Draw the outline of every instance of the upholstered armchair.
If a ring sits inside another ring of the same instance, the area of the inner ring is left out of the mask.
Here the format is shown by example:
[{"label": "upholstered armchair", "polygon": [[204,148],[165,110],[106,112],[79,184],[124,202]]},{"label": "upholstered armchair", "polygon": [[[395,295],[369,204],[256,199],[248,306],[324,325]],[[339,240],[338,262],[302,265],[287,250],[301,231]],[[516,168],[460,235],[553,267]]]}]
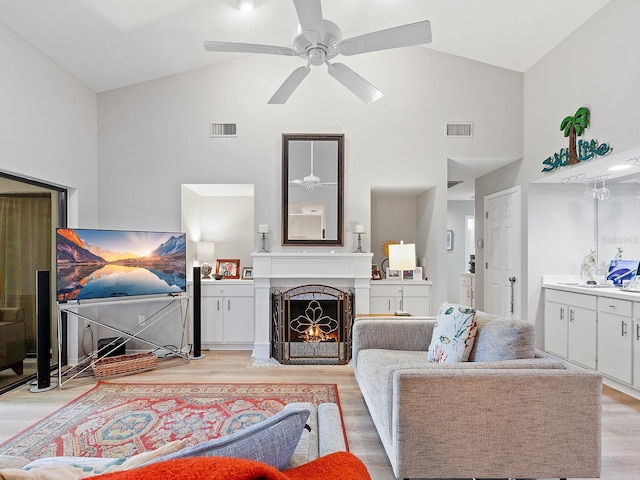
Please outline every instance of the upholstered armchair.
[{"label": "upholstered armchair", "polygon": [[22,375],[23,371],[23,361],[26,357],[25,346],[26,330],[24,320],[25,316],[23,308],[15,307],[0,307],[0,371],[10,368],[18,375]]}]

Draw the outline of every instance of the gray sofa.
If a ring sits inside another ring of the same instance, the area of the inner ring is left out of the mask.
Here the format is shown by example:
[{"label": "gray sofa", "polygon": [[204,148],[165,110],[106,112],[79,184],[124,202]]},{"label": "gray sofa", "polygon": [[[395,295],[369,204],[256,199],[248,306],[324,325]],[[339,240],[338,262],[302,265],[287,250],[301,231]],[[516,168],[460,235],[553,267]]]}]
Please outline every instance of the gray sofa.
[{"label": "gray sofa", "polygon": [[477,312],[478,331],[468,362],[440,364],[428,362],[427,354],[436,318],[359,318],[353,325],[353,361],[356,378],[394,472],[398,478],[576,478],[596,478],[600,476],[601,454],[601,407],[602,381],[599,374],[564,363],[534,349],[535,327],[527,322],[511,320]]}]

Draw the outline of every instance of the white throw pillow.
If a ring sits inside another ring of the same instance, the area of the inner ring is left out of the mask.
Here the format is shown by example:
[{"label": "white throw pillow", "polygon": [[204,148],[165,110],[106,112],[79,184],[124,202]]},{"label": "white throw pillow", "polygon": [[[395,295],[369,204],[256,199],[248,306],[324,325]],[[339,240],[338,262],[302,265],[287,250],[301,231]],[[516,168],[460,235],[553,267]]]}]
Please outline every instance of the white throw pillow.
[{"label": "white throw pillow", "polygon": [[447,303],[445,301],[439,309],[428,353],[429,360],[436,363],[448,363],[463,362],[468,360],[477,333],[476,310],[465,306]]}]

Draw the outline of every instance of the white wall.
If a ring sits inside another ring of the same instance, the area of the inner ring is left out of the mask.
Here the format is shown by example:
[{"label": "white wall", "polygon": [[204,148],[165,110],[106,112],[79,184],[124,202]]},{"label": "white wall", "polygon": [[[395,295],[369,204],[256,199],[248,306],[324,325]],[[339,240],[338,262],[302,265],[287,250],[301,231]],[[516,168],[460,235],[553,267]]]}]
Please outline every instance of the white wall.
[{"label": "white wall", "polygon": [[71,189],[71,209],[69,221],[72,225],[95,226],[97,219],[97,103],[95,93],[7,28],[0,24],[0,122],[0,169],[5,172]]},{"label": "white wall", "polygon": [[468,266],[469,259],[465,255],[465,235],[466,231],[465,216],[470,215],[474,215],[474,201],[449,201],[447,209],[447,229],[453,231],[453,250],[447,252],[447,270],[449,273],[447,280],[447,300],[453,302],[460,302],[459,295],[459,273],[468,272]]},{"label": "white wall", "polygon": [[[522,74],[416,47],[349,58],[349,65],[386,93],[383,99],[367,106],[331,78],[322,67],[313,70],[285,106],[267,105],[267,101],[294,66],[290,59],[251,55],[232,62],[98,94],[99,142],[99,222],[102,227],[172,230],[180,227],[180,183],[251,183],[255,185],[255,223],[272,225],[272,249],[280,249],[281,134],[285,133],[345,133],[345,251],[355,250],[354,224],[361,223],[369,233],[371,186],[432,188],[420,219],[421,255],[433,258],[431,276],[434,281],[434,305],[446,298],[446,275],[445,248],[447,157],[515,157],[522,152]],[[444,139],[445,121],[474,120],[474,139]],[[237,122],[238,139],[209,139],[208,127],[211,122]],[[365,234],[362,247],[367,251],[380,248]]]},{"label": "white wall", "polygon": [[[542,160],[569,144],[559,127],[563,118],[574,113],[581,106],[589,107],[592,121],[582,137],[609,143],[617,152],[637,147],[640,142],[636,133],[640,130],[640,118],[637,114],[637,106],[640,101],[640,92],[637,87],[640,76],[640,64],[633,53],[640,45],[640,32],[637,28],[637,20],[640,16],[640,3],[633,0],[612,0],[593,17],[528,71],[524,74],[524,157],[522,161],[476,181],[476,208],[486,195],[517,185],[522,185],[523,239],[523,292],[530,291],[527,299],[523,294],[523,310],[528,320],[536,323],[540,340],[543,329],[540,297],[535,286],[540,284],[540,274],[535,264],[550,247],[548,241],[531,231],[531,211],[540,208],[529,195],[529,182],[542,177]],[[576,232],[572,238],[555,238],[554,246],[562,253],[565,263],[579,265],[586,253],[583,248],[572,248],[580,233]],[[543,213],[549,220],[544,223],[544,229],[555,229],[554,216]],[[481,235],[483,225],[477,224],[477,235]]]},{"label": "white wall", "polygon": [[389,256],[383,255],[383,245],[388,241],[410,243],[415,243],[418,236],[416,223],[417,209],[417,201],[416,196],[378,195],[373,194],[371,198],[371,213],[372,225],[370,245],[373,256],[372,262],[382,268],[382,261]]}]

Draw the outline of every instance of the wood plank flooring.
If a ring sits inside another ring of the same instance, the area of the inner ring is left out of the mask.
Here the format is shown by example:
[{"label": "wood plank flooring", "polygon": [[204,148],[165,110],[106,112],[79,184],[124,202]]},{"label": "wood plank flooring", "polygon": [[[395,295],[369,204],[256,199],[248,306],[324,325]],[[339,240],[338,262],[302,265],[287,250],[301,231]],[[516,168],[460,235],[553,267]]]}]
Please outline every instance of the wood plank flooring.
[{"label": "wood plank flooring", "polygon": [[[350,367],[248,367],[251,359],[250,352],[220,351],[207,351],[203,359],[195,360],[190,363],[108,380],[114,382],[132,383],[211,382],[312,382],[337,384],[350,450],[365,462],[374,480],[394,480],[393,474]],[[640,401],[605,386],[603,396],[603,465],[601,478],[607,480],[637,480],[640,476]],[[30,393],[27,385],[0,397],[0,444],[69,402],[92,387],[94,383],[90,382],[80,386],[40,393]]]}]

